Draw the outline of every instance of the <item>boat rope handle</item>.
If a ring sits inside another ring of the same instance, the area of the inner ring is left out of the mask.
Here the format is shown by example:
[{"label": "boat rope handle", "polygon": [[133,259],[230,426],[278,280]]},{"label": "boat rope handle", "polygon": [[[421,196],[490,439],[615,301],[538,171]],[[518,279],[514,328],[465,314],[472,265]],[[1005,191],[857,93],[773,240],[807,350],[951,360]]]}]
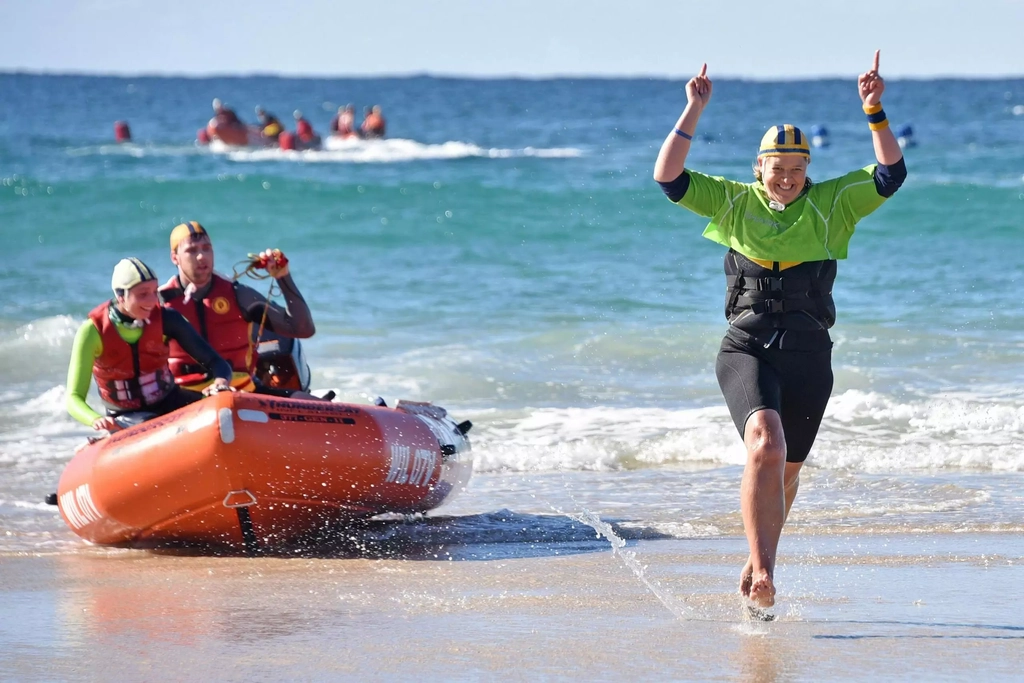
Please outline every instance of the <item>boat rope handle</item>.
[{"label": "boat rope handle", "polygon": [[255,496],[246,489],[229,491],[223,501],[223,506],[227,508],[234,508],[247,507],[257,503]]}]

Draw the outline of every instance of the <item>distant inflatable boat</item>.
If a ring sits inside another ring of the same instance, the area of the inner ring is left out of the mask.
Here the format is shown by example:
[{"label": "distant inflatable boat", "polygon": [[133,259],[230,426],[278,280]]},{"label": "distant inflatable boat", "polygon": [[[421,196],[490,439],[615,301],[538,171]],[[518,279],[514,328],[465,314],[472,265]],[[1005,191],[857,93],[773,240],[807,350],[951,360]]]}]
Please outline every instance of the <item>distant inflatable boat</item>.
[{"label": "distant inflatable boat", "polygon": [[236,146],[247,146],[256,140],[251,140],[251,131],[243,124],[221,124],[216,117],[209,120],[207,127],[197,132],[197,143],[208,144],[217,139],[227,145]]},{"label": "distant inflatable boat", "polygon": [[145,548],[183,546],[222,547],[254,553],[279,547],[293,547],[354,519],[384,513],[416,513],[431,510],[452,497],[471,478],[472,462],[467,438],[470,422],[456,424],[443,409],[429,404],[400,402],[394,408],[279,398],[255,394],[222,392],[162,417],[157,417],[81,447],[66,467],[58,484],[57,502],[62,518],[77,535],[95,544]]},{"label": "distant inflatable boat", "polygon": [[209,145],[214,142],[218,142],[231,148],[243,147],[256,148],[278,148],[284,151],[299,151],[320,150],[322,146],[322,139],[316,135],[313,139],[303,140],[292,132],[286,131],[281,132],[277,137],[270,137],[264,136],[258,127],[234,126],[217,125],[216,119],[212,119],[207,127],[197,131],[196,142],[201,145]]}]

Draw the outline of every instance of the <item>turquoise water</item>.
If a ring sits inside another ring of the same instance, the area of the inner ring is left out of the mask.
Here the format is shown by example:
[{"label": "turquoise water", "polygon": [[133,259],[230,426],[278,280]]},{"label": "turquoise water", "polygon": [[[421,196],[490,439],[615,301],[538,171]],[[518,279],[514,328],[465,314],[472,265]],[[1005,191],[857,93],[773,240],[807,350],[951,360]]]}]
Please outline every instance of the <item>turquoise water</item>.
[{"label": "turquoise water", "polygon": [[[25,548],[70,536],[39,501],[87,431],[63,413],[63,381],[74,330],[90,308],[107,297],[111,266],[124,255],[140,256],[164,278],[174,274],[167,253],[167,233],[182,220],[199,220],[212,232],[221,273],[258,248],[283,248],[314,314],[319,333],[306,344],[317,387],[334,387],[346,401],[428,399],[473,422],[478,477],[455,511],[526,510],[537,490],[551,494],[538,509],[548,513],[566,483],[597,512],[637,513],[650,522],[688,524],[704,514],[721,515],[700,528],[726,530],[738,500],[735,488],[743,454],[714,379],[713,362],[724,326],[722,248],[699,237],[705,221],[671,205],[650,177],[657,150],[685,102],[683,82],[662,80],[208,79],[62,77],[0,74],[0,223],[8,255],[0,267],[0,369],[5,420],[0,433],[0,520],[26,531]],[[884,98],[892,125],[913,124],[918,145],[907,151],[908,181],[893,199],[860,224],[837,280],[836,389],[810,464],[822,488],[804,487],[805,522],[869,526],[888,513],[913,514],[926,527],[954,528],[983,520],[1011,528],[1024,525],[1024,502],[1017,492],[1024,467],[1024,324],[1019,295],[1024,273],[1019,255],[1024,214],[1024,79],[973,81],[893,81]],[[829,127],[832,145],[815,152],[809,175],[822,180],[874,161],[853,81],[765,83],[719,80],[688,163],[696,169],[744,180],[762,130],[782,121]],[[338,104],[383,105],[391,140],[306,153],[198,149],[192,142],[216,95],[250,121],[257,103],[282,117],[299,107],[321,132]],[[677,496],[662,480],[698,468],[702,513],[665,505]],[[112,123],[128,119],[135,143],[114,145]],[[837,494],[857,515],[839,520],[828,504]],[[601,497],[617,485],[630,504]],[[538,476],[526,492],[510,476]]]}]

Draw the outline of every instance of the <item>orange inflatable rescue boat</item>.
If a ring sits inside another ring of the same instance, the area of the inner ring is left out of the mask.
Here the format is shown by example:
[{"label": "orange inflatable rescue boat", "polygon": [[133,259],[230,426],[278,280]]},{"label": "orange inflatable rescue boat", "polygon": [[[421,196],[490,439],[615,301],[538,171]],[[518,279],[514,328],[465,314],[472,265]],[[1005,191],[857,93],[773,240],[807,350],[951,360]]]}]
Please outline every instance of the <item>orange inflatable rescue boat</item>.
[{"label": "orange inflatable rescue boat", "polygon": [[388,512],[413,514],[436,508],[464,486],[471,475],[472,465],[467,437],[470,422],[456,424],[443,409],[430,404],[399,402],[394,408],[281,398],[258,394],[221,392],[191,405],[89,443],[78,450],[60,477],[56,499],[62,518],[77,535],[96,544],[146,548],[170,546],[226,547],[251,553],[302,544],[353,519]]},{"label": "orange inflatable rescue boat", "polygon": [[197,136],[197,140],[202,143],[207,144],[214,140],[219,140],[228,145],[235,146],[246,146],[250,144],[250,134],[248,128],[243,124],[227,124],[219,121],[215,116],[209,121],[205,131],[201,129]]}]

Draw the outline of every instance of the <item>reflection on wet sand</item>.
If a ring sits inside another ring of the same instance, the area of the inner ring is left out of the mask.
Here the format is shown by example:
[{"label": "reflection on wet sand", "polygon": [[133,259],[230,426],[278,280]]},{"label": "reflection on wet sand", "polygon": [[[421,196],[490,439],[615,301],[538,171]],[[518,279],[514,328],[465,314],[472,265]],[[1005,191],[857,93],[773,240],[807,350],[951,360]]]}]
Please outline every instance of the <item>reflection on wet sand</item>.
[{"label": "reflection on wet sand", "polygon": [[[383,541],[408,538],[410,524],[376,528],[378,546],[368,557],[217,557],[84,548],[64,555],[0,557],[3,585],[0,606],[0,669],[13,680],[279,680],[383,677],[405,681],[523,677],[593,679],[628,676],[637,680],[716,679],[765,681],[903,675],[930,679],[967,666],[981,678],[1013,677],[1023,636],[1015,609],[1004,598],[1015,589],[1021,544],[1015,537],[953,535],[943,538],[787,537],[789,563],[779,569],[785,591],[773,623],[745,621],[733,577],[747,549],[743,537],[626,542],[653,586],[685,610],[671,611],[594,532],[517,516],[469,519],[459,533],[441,524],[407,557]],[[918,554],[930,547],[932,561],[925,566],[888,562],[891,555]],[[1001,560],[987,565],[966,549],[983,546]],[[469,531],[494,524],[510,534],[505,543],[486,542],[500,532]],[[516,525],[530,529],[518,545],[510,531]],[[439,560],[428,559],[427,548],[440,548]]]},{"label": "reflection on wet sand", "polygon": [[785,634],[773,629],[773,624],[756,624],[750,623],[736,628],[745,636],[743,644],[739,649],[733,652],[732,663],[736,670],[741,672],[741,679],[753,683],[775,683],[786,680],[792,680],[794,667],[790,662],[791,657],[800,657],[801,653],[793,648]]}]

